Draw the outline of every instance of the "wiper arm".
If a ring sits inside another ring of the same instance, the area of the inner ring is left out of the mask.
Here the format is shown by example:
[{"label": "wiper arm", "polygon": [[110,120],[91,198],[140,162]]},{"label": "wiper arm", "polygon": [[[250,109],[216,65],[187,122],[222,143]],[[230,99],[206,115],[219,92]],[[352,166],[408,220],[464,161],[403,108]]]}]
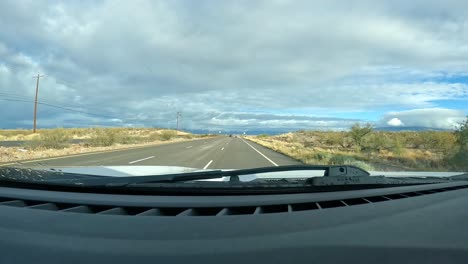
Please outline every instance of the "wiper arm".
[{"label": "wiper arm", "polygon": [[[357,188],[382,187],[437,183],[444,183],[462,180],[467,180],[466,173],[462,179],[449,177],[443,179],[432,177],[417,178],[413,177],[394,177],[372,176],[366,171],[354,166],[342,165],[333,166],[319,165],[294,165],[290,166],[269,167],[224,171],[220,170],[204,171],[161,175],[118,177],[106,177],[93,175],[12,168],[0,168],[0,183],[10,185],[24,184],[48,189],[53,188],[82,188],[86,190],[96,188],[100,190],[118,191],[136,190],[140,193],[143,189],[153,191],[155,187],[159,190],[167,189],[174,191],[179,191],[185,188],[205,188],[220,188],[224,191],[233,189],[239,191],[240,186],[243,192],[248,189],[269,191],[283,188],[306,191],[319,190],[336,190],[336,188]],[[241,183],[238,176],[285,171],[309,171],[311,170],[325,170],[323,177],[312,176],[308,177],[258,177],[253,180]],[[195,182],[199,180],[217,179],[223,177],[229,177],[229,182],[218,182],[214,183],[204,182]],[[176,189],[171,189],[172,183],[189,182],[188,184],[174,185]]]},{"label": "wiper arm", "polygon": [[341,166],[337,165],[287,165],[289,166],[268,167],[234,170],[224,171],[220,170],[192,172],[160,175],[140,176],[121,177],[109,179],[108,177],[89,179],[82,179],[73,182],[73,184],[91,186],[100,186],[104,185],[109,186],[120,186],[132,184],[153,183],[170,183],[191,181],[200,180],[216,179],[224,177],[230,177],[230,182],[236,182],[240,180],[237,176],[276,172],[293,171],[320,170],[325,171],[323,176],[332,178],[338,176],[345,177],[368,177],[370,174],[366,171],[360,168],[354,166],[346,165]]}]

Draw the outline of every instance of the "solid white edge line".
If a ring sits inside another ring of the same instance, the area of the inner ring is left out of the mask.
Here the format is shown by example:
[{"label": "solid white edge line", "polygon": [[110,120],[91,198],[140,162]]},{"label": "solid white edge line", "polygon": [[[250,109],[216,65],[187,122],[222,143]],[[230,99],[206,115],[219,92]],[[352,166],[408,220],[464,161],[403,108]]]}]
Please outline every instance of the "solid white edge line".
[{"label": "solid white edge line", "polygon": [[241,139],[241,140],[253,149],[262,156],[275,166],[280,166],[277,164],[265,155],[258,150],[248,143],[243,139]]},{"label": "solid white edge line", "polygon": [[150,159],[155,157],[156,156],[151,156],[146,158],[145,158],[129,162],[129,164],[133,164],[139,162]]},{"label": "solid white edge line", "polygon": [[213,161],[214,160],[210,160],[203,168],[203,169],[207,169],[209,166]]}]

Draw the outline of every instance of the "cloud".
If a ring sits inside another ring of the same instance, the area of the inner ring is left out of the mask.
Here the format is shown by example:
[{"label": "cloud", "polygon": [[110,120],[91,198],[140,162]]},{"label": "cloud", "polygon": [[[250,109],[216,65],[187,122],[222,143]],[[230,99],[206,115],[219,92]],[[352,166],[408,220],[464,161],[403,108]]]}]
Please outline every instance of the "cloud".
[{"label": "cloud", "polygon": [[[0,1],[0,98],[11,100],[0,103],[0,125],[11,127],[30,124],[32,104],[11,99],[33,100],[35,82],[31,77],[39,72],[46,76],[41,80],[39,99],[46,103],[79,110],[73,119],[67,110],[41,105],[39,111],[39,124],[66,126],[76,123],[109,125],[109,120],[118,119],[120,125],[173,126],[176,111],[183,112],[185,123],[192,128],[203,128],[208,125],[227,128],[253,126],[294,128],[333,127],[339,128],[367,117],[358,115],[342,120],[330,120],[315,113],[343,111],[361,112],[443,107],[436,102],[443,100],[468,100],[468,85],[462,81],[447,82],[440,77],[467,74],[468,48],[468,19],[465,14],[468,3],[448,1],[442,5],[436,3],[395,1],[390,4],[365,1],[346,3],[339,1],[255,1],[220,2],[206,1],[140,1],[136,4],[128,1],[91,1],[67,2],[50,0],[45,2],[25,1]],[[262,117],[248,116],[258,112],[270,114]],[[292,116],[294,111],[310,113]]]},{"label": "cloud", "polygon": [[404,125],[402,121],[400,119],[396,118],[394,118],[390,119],[387,123],[388,125],[393,126],[400,126]]},{"label": "cloud", "polygon": [[439,108],[427,108],[425,109],[416,109],[396,112],[392,112],[385,114],[380,122],[381,125],[386,124],[393,126],[399,125],[407,127],[424,127],[429,128],[450,129],[454,129],[460,123],[465,119],[465,113],[462,111],[449,109]]}]

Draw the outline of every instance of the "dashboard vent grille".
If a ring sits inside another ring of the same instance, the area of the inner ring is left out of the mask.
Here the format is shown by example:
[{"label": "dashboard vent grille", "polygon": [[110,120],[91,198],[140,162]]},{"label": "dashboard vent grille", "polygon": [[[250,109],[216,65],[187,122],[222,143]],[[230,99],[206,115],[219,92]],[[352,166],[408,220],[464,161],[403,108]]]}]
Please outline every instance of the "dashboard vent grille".
[{"label": "dashboard vent grille", "polygon": [[175,207],[163,207],[155,208],[147,207],[107,206],[87,204],[76,204],[58,203],[47,201],[23,200],[10,198],[0,197],[0,206],[4,206],[21,207],[30,209],[77,213],[108,215],[143,216],[175,216],[179,217],[190,216],[218,216],[241,215],[273,214],[276,213],[287,213],[312,210],[321,210],[330,208],[343,207],[374,203],[408,198],[412,197],[468,188],[468,185],[418,191],[376,196],[363,197],[337,200],[320,201],[300,203],[254,206],[232,207],[209,207],[197,208]]}]

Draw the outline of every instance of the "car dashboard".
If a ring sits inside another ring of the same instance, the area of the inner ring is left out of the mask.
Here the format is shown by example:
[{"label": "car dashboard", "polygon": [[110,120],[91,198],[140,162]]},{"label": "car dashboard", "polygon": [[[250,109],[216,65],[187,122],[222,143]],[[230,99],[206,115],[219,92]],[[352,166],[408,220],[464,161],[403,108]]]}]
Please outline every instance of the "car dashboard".
[{"label": "car dashboard", "polygon": [[189,262],[206,263],[328,263],[339,262],[358,263],[465,263],[468,258],[468,182],[458,182],[336,192],[256,195],[191,195],[131,195],[67,192],[5,187],[0,187],[0,263],[28,263],[35,262],[58,263],[185,263]]}]

